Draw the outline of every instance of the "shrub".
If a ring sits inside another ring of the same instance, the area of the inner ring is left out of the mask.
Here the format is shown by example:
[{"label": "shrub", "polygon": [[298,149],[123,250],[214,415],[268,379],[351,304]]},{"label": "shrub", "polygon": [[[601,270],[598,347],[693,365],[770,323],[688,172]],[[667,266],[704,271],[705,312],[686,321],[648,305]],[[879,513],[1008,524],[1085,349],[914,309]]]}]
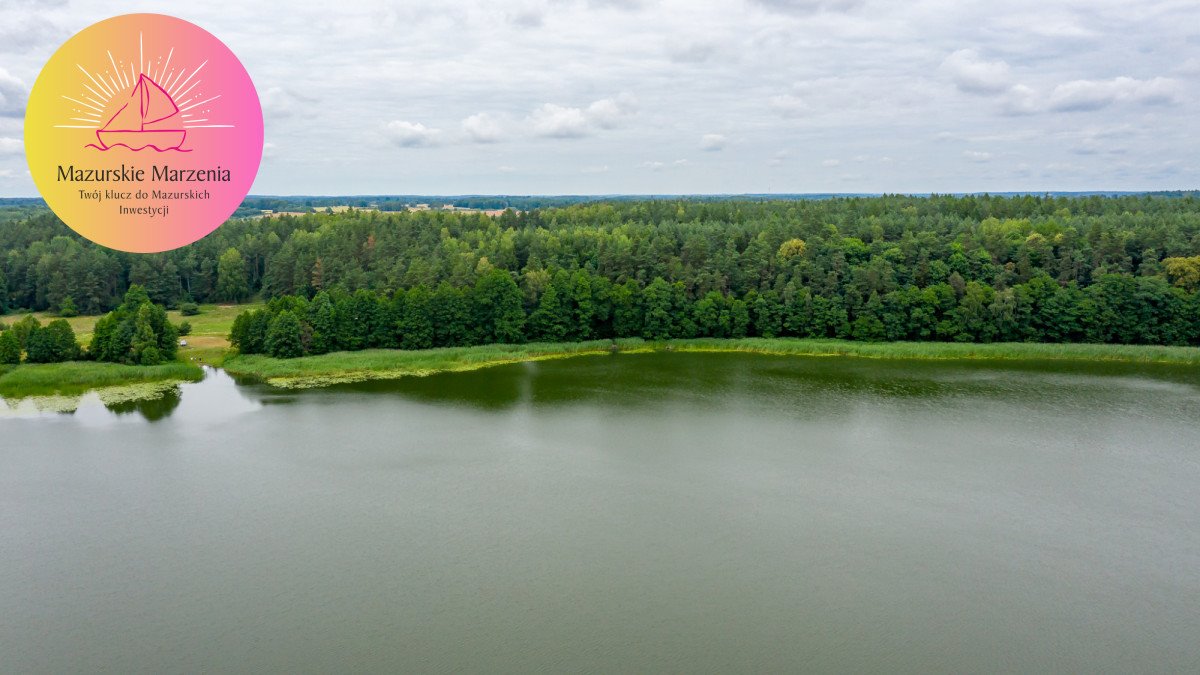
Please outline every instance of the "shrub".
[{"label": "shrub", "polygon": [[289,310],[283,310],[271,321],[266,337],[265,344],[268,354],[276,358],[291,358],[303,356],[303,347],[300,321],[294,313]]},{"label": "shrub", "polygon": [[[131,285],[121,306],[98,320],[95,326],[89,352],[95,360],[132,364],[144,364],[148,360],[156,363],[174,360],[178,343],[177,329],[167,319],[166,311],[160,306],[153,304],[142,287],[138,285]],[[152,349],[146,357],[146,351]]]},{"label": "shrub", "polygon": [[180,305],[180,312],[182,316],[194,316],[200,314],[199,306],[193,302],[185,302]]},{"label": "shrub", "polygon": [[7,365],[14,365],[20,363],[21,353],[21,346],[15,332],[6,330],[0,333],[0,364]]},{"label": "shrub", "polygon": [[69,296],[64,299],[60,305],[58,313],[59,317],[74,317],[78,315],[78,312],[72,298]]},{"label": "shrub", "polygon": [[77,359],[79,355],[79,350],[73,330],[65,320],[57,319],[42,327],[33,328],[27,337],[26,360],[31,363],[55,363]]}]

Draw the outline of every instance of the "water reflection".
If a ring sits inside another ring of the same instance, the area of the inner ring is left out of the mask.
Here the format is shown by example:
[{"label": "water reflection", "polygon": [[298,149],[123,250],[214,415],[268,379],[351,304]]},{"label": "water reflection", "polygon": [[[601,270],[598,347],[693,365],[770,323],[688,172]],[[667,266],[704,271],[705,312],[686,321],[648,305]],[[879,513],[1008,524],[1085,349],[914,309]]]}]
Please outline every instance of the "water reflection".
[{"label": "water reflection", "polygon": [[153,424],[153,406],[116,410],[86,396],[75,414],[0,423],[0,643],[5,672],[337,671],[352,662],[362,672],[682,671],[687,672],[990,672],[1195,672],[1200,549],[1194,494],[1200,481],[1200,392],[1193,371],[1139,365],[930,363],[718,354],[610,355],[513,365],[483,371],[296,391],[243,382],[211,369],[203,382],[181,385]]},{"label": "water reflection", "polygon": [[1048,362],[917,361],[708,353],[607,354],[509,365],[475,371],[335,385],[313,390],[285,390],[232,376],[208,366],[203,381],[172,386],[149,399],[107,401],[93,392],[82,395],[0,400],[0,417],[74,417],[96,425],[125,418],[155,423],[172,417],[204,423],[267,407],[297,404],[338,405],[361,399],[400,398],[414,403],[498,413],[524,407],[598,406],[618,413],[670,408],[698,409],[743,406],[749,411],[785,411],[798,420],[851,415],[862,401],[889,401],[894,405],[936,407],[946,401],[985,398],[992,404],[1010,401],[1063,405],[1065,391],[1088,390],[1088,408],[1117,403],[1132,391],[1169,394],[1178,401],[1193,404],[1200,399],[1200,377],[1195,368],[1154,364]]},{"label": "water reflection", "polygon": [[104,407],[109,411],[117,415],[126,415],[137,413],[150,422],[158,421],[169,417],[180,404],[182,397],[180,386],[174,386],[161,392],[159,396],[154,398],[104,403]]},{"label": "water reflection", "polygon": [[215,421],[259,409],[261,405],[255,394],[257,387],[247,385],[239,386],[225,371],[205,366],[203,380],[159,387],[150,397],[130,399],[127,393],[117,390],[101,393],[94,391],[76,395],[33,396],[16,399],[0,399],[0,418],[20,418],[71,419],[94,427],[131,421],[146,422],[159,422],[175,416],[190,422]]},{"label": "water reflection", "polygon": [[[1155,391],[1200,398],[1200,374],[1193,368],[1155,364],[1119,364],[1058,362],[914,361],[706,353],[658,353],[593,356],[509,365],[463,373],[445,373],[427,377],[337,385],[320,391],[329,394],[391,395],[430,404],[500,411],[522,406],[601,405],[619,410],[636,410],[672,403],[701,407],[725,405],[749,397],[758,406],[770,408],[805,401],[797,413],[812,417],[845,412],[847,399],[876,398],[922,406],[965,397],[986,397],[991,400],[1052,401],[1061,399],[1065,390],[1089,389],[1090,402],[1124,395],[1131,390]],[[278,402],[295,402],[294,395]]]}]

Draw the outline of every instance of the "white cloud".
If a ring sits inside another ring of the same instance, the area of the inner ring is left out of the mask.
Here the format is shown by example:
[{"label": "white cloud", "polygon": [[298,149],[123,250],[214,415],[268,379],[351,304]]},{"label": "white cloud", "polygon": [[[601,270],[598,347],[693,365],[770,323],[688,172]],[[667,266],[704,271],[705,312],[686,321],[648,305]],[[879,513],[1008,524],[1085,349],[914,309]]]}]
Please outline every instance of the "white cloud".
[{"label": "white cloud", "polygon": [[495,116],[482,112],[470,116],[462,120],[461,126],[464,133],[469,140],[478,143],[493,143],[500,140],[503,132],[502,124]]},{"label": "white cloud", "polygon": [[23,116],[26,102],[28,97],[28,92],[23,82],[9,73],[5,68],[0,67],[0,116],[17,117]]},{"label": "white cloud", "polygon": [[773,111],[782,116],[788,118],[801,116],[811,109],[808,105],[802,98],[789,94],[772,96],[769,102],[770,107]]},{"label": "white cloud", "polygon": [[1118,77],[1110,80],[1077,80],[1057,85],[1050,94],[1048,100],[1048,109],[1056,111],[1092,111],[1104,108],[1117,102],[1128,101],[1149,105],[1163,105],[1175,103],[1179,94],[1179,85],[1175,80],[1159,77],[1148,80],[1140,80],[1128,77]]},{"label": "white cloud", "polygon": [[616,97],[601,99],[590,104],[586,109],[564,106],[552,103],[546,103],[537,109],[529,116],[528,121],[533,133],[538,136],[557,138],[577,138],[587,136],[601,129],[612,129],[618,126],[623,120],[637,113],[637,99],[630,94],[623,93]]},{"label": "white cloud", "polygon": [[1196,57],[1191,57],[1176,67],[1174,71],[1181,75],[1195,77],[1200,75],[1200,58]]},{"label": "white cloud", "polygon": [[655,161],[645,161],[639,164],[638,167],[656,172],[662,171],[668,169],[678,169],[688,166],[690,162],[686,159],[677,159],[671,162]]},{"label": "white cloud", "polygon": [[821,162],[822,167],[831,168],[835,167],[840,166],[841,162],[837,159],[827,159]]},{"label": "white cloud", "polygon": [[718,53],[718,45],[711,42],[694,42],[680,43],[676,42],[669,45],[667,49],[670,59],[677,63],[701,63],[706,62],[713,58]]},{"label": "white cloud", "polygon": [[593,174],[606,173],[610,171],[609,165],[596,165],[594,166],[589,166],[583,167],[580,171],[585,174]]},{"label": "white cloud", "polygon": [[551,103],[546,103],[534,111],[530,116],[529,120],[535,135],[558,138],[574,138],[586,136],[591,130],[591,124],[583,110],[575,107],[566,107]]},{"label": "white cloud", "polygon": [[262,158],[265,160],[274,158],[278,156],[278,147],[276,144],[269,142],[264,142],[263,147]]},{"label": "white cloud", "polygon": [[592,8],[603,9],[609,8],[628,11],[635,11],[643,8],[646,4],[648,0],[587,0],[587,5]]},{"label": "white cloud", "polygon": [[266,89],[261,95],[260,100],[266,121],[279,120],[295,116],[303,118],[312,118],[320,112],[319,99],[291,88],[275,86]]},{"label": "white cloud", "polygon": [[508,21],[514,25],[525,28],[537,28],[543,25],[545,18],[544,13],[538,9],[528,8],[507,14]]},{"label": "white cloud", "polygon": [[980,151],[968,151],[963,151],[963,156],[970,161],[978,163],[989,162],[992,158],[992,153]]},{"label": "white cloud", "polygon": [[19,139],[4,137],[0,137],[0,156],[10,156],[23,154],[24,149],[23,142]]},{"label": "white cloud", "polygon": [[587,108],[587,116],[592,123],[604,129],[610,129],[616,127],[626,118],[637,113],[637,100],[632,94],[624,92],[614,98],[605,98],[594,102]]},{"label": "white cloud", "polygon": [[720,151],[724,148],[728,140],[726,136],[721,134],[709,133],[702,136],[700,140],[700,148],[705,151]]},{"label": "white cloud", "polygon": [[35,14],[15,17],[6,17],[6,21],[0,22],[0,52],[24,53],[42,46],[56,43],[62,38],[66,36],[66,32],[43,16]]},{"label": "white cloud", "polygon": [[1160,77],[1144,80],[1127,77],[1118,77],[1108,80],[1074,80],[1056,85],[1046,94],[1041,94],[1031,87],[1021,84],[1014,85],[1006,90],[1000,98],[1002,112],[1007,115],[1027,115],[1043,112],[1091,112],[1098,111],[1123,102],[1154,106],[1171,105],[1180,102],[1182,87],[1178,80]]},{"label": "white cloud", "polygon": [[769,10],[780,12],[806,15],[822,12],[846,12],[860,8],[865,4],[865,0],[752,0],[753,3]]},{"label": "white cloud", "polygon": [[497,171],[501,173],[513,173],[517,171],[515,167],[507,165],[501,165],[497,167]]},{"label": "white cloud", "polygon": [[962,49],[952,53],[942,61],[941,70],[950,76],[957,88],[962,91],[975,94],[997,94],[1010,88],[1011,77],[1010,68],[1005,61],[984,61],[973,49]]},{"label": "white cloud", "polygon": [[384,125],[384,134],[394,143],[402,147],[423,147],[437,144],[441,136],[440,129],[426,127],[424,124],[400,120],[394,120]]},{"label": "white cloud", "polygon": [[1099,33],[1083,25],[1086,14],[1073,12],[1054,7],[1052,1],[1047,1],[1035,12],[1009,12],[995,18],[996,30],[1016,36],[1025,33],[1045,38],[1058,39],[1077,39],[1098,37]]},{"label": "white cloud", "polygon": [[[188,18],[223,38],[251,73],[263,102],[271,148],[253,190],[262,193],[384,193],[398,188],[427,193],[544,193],[1000,190],[1022,161],[1033,169],[1017,188],[1180,187],[1200,185],[1200,135],[1193,133],[1200,92],[1200,3],[1183,0],[1009,0],[1005,3],[890,3],[879,0],[738,0],[688,3],[677,0],[547,0],[409,2],[361,0],[331,9],[326,0],[293,0],[282,14],[266,0],[252,0],[227,6],[195,5]],[[0,0],[0,138],[20,139],[27,90],[59,43],[82,25],[112,14],[111,0],[74,0],[51,8],[42,0]],[[34,193],[18,153],[0,160],[17,173],[1,193]],[[1071,131],[1131,126],[1127,137],[1090,140]],[[1045,165],[1070,161],[1090,167],[1085,171],[1042,176]],[[706,132],[729,136],[719,152],[702,152]],[[992,152],[991,162],[976,164],[961,155],[964,150]],[[416,165],[395,149],[427,146]],[[1180,162],[1176,176],[1165,180],[1161,167],[1173,159]],[[644,159],[662,161],[658,172],[635,168]],[[694,164],[673,171],[673,158],[688,155]],[[841,158],[838,169],[820,166],[825,158]],[[497,171],[498,164],[521,168],[512,174]],[[841,171],[862,177],[841,184]],[[262,40],[262,25],[271,25],[271,40]],[[1106,159],[1121,150],[1121,165]],[[957,137],[936,140],[947,129]]]},{"label": "white cloud", "polygon": [[1037,113],[1041,104],[1037,92],[1025,85],[1017,84],[1007,90],[1001,98],[1001,111],[1007,115],[1025,115]]}]

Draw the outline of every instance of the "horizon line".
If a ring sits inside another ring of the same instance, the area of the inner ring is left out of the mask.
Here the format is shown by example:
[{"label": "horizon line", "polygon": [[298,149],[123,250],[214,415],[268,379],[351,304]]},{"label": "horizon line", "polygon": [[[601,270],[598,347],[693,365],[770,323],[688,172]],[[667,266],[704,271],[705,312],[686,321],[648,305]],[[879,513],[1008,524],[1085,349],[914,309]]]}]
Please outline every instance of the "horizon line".
[{"label": "horizon line", "polygon": [[[610,192],[600,193],[566,192],[562,193],[512,192],[485,193],[481,192],[445,193],[334,193],[318,194],[296,193],[249,193],[244,199],[266,199],[307,198],[322,199],[345,198],[349,199],[434,197],[439,198],[590,198],[594,199],[617,198],[642,198],[646,199],[708,197],[750,197],[754,198],[789,197],[865,197],[898,196],[927,197],[933,196],[1088,195],[1128,195],[1166,193],[1200,193],[1200,187],[1190,188],[1119,189],[1090,189],[1058,190],[1054,189],[1020,190],[930,191],[926,192],[904,191],[868,191],[758,192]],[[0,196],[0,199],[45,200],[41,195]]]}]

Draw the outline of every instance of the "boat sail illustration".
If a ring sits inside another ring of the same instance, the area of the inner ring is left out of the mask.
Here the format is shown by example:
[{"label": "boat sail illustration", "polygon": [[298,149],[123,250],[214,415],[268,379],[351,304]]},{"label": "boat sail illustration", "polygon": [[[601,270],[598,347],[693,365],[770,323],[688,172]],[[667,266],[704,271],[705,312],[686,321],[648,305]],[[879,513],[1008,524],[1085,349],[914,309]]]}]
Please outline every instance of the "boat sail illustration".
[{"label": "boat sail illustration", "polygon": [[170,150],[187,151],[181,147],[186,138],[187,132],[180,117],[180,109],[169,93],[145,74],[140,74],[127,102],[116,111],[96,133],[99,144],[96,149],[106,151],[118,146],[124,146],[131,150],[138,151],[149,147],[159,152]]}]

